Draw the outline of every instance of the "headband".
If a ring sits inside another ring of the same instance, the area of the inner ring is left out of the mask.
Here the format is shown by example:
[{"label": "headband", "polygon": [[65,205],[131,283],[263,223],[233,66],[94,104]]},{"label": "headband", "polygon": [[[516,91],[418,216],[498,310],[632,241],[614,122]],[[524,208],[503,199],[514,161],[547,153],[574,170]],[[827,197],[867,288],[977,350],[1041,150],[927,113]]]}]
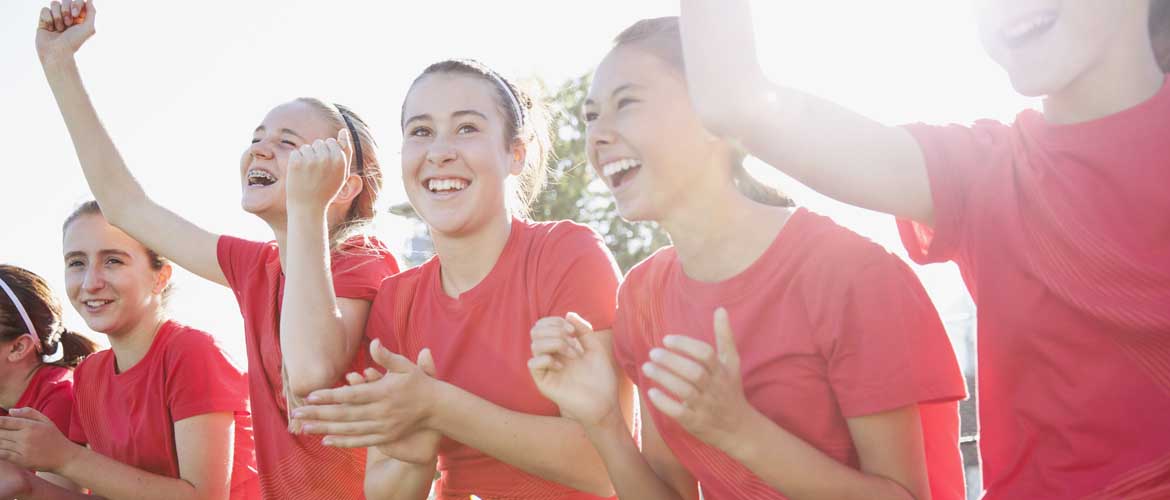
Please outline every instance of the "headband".
[{"label": "headband", "polygon": [[504,89],[508,97],[514,113],[516,117],[517,125],[518,130],[523,125],[525,116],[523,112],[524,108],[520,104],[519,100],[510,85],[496,72],[490,68],[486,68],[485,73],[493,79],[498,85]]},{"label": "headband", "polygon": [[356,162],[356,168],[355,170],[358,175],[362,174],[364,165],[363,160],[363,154],[361,140],[352,121],[342,107],[334,103],[335,108],[337,109],[350,133],[354,147],[354,158]]},{"label": "headband", "polygon": [[[34,340],[35,350],[40,354],[42,350],[41,341],[36,335],[36,330],[32,321],[22,303],[14,292],[4,280],[0,277],[0,286],[4,291],[15,306],[26,326],[28,330],[25,334]],[[63,358],[63,351],[60,341],[56,350],[51,354],[42,356],[44,362],[49,363],[57,362]]]}]

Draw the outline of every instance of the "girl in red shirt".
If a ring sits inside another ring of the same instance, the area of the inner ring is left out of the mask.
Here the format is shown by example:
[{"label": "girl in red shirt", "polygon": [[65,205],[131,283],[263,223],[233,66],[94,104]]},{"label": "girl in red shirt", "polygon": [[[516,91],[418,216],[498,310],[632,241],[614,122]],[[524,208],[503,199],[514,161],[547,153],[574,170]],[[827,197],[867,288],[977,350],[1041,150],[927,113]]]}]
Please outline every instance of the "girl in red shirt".
[{"label": "girl in red shirt", "polygon": [[[63,433],[68,433],[73,402],[73,369],[87,356],[98,350],[97,344],[82,335],[64,328],[62,324],[61,305],[45,280],[31,271],[11,265],[0,265],[0,330],[0,349],[5,355],[0,361],[0,416],[6,416],[10,410],[25,408],[35,410],[52,422]],[[28,486],[26,472],[17,469],[11,463],[0,461],[0,475],[14,482],[8,489],[0,484],[0,498],[11,498]],[[52,483],[73,489],[72,482],[54,474],[44,472],[36,474]]]},{"label": "girl in red shirt", "polygon": [[131,175],[101,123],[83,87],[73,55],[93,32],[96,11],[91,3],[68,1],[43,10],[37,37],[38,52],[89,184],[110,222],[195,274],[233,289],[244,317],[252,403],[256,426],[257,456],[265,498],[360,497],[365,458],[363,450],[340,450],[323,447],[318,438],[289,433],[288,409],[312,390],[336,385],[347,370],[359,367],[365,344],[363,332],[370,304],[381,280],[397,271],[397,263],[381,243],[361,236],[361,230],[374,215],[374,203],[381,185],[381,173],[372,138],[364,122],[347,108],[304,97],[273,108],[254,131],[239,165],[243,209],[263,219],[273,229],[274,242],[255,242],[209,233],[152,201]]},{"label": "girl in red shirt", "polygon": [[315,405],[299,409],[307,432],[327,434],[326,442],[338,446],[371,446],[365,493],[371,498],[426,499],[437,468],[441,475],[434,490],[439,499],[465,499],[472,495],[495,499],[593,499],[614,494],[601,461],[576,422],[561,417],[555,405],[540,395],[524,367],[529,355],[528,332],[539,318],[576,312],[606,331],[613,321],[618,273],[606,246],[594,231],[571,222],[534,222],[522,218],[523,208],[535,198],[544,182],[548,135],[540,103],[492,70],[474,61],[444,61],[430,66],[414,82],[403,105],[403,183],[411,203],[428,226],[437,254],[431,261],[386,280],[378,294],[366,332],[374,340],[374,357],[388,372],[354,376],[358,385],[314,393],[308,400]]},{"label": "girl in red shirt", "polygon": [[581,424],[603,458],[620,498],[695,499],[701,497],[713,500],[803,498],[846,499],[965,498],[959,446],[957,403],[966,393],[952,349],[930,300],[908,267],[879,246],[806,209],[791,209],[791,201],[749,177],[734,146],[705,132],[688,99],[677,18],[643,20],[622,33],[596,71],[584,108],[589,159],[614,195],[623,219],[656,221],[669,233],[672,243],[632,269],[621,286],[612,353],[641,395],[641,451],[625,431],[617,410],[616,379],[599,368],[610,363],[610,348],[579,318],[551,319],[533,330],[531,371],[541,391]]},{"label": "girl in red shirt", "polygon": [[917,263],[956,261],[977,308],[980,450],[986,499],[1170,498],[1170,362],[1170,201],[1170,143],[1165,134],[1170,125],[1170,3],[1166,0],[1113,2],[981,0],[975,10],[983,45],[1022,95],[1043,97],[1043,111],[1023,110],[1011,125],[984,120],[971,125],[887,127],[829,102],[768,82],[756,62],[748,0],[685,0],[681,1],[687,76],[696,108],[712,132],[737,139],[748,151],[815,189],[845,202],[895,215],[904,245]]},{"label": "girl in red shirt", "polygon": [[[216,498],[246,500],[259,499],[245,377],[210,335],[166,319],[165,306],[172,269],[168,262],[107,222],[95,202],[84,203],[63,225],[67,296],[91,329],[107,334],[112,348],[88,356],[74,372],[75,390],[67,436],[42,414],[32,409],[13,409],[11,417],[0,417],[0,457],[30,469],[58,474],[105,498]],[[19,496],[23,499],[74,498],[70,494],[46,482],[33,480]]]}]

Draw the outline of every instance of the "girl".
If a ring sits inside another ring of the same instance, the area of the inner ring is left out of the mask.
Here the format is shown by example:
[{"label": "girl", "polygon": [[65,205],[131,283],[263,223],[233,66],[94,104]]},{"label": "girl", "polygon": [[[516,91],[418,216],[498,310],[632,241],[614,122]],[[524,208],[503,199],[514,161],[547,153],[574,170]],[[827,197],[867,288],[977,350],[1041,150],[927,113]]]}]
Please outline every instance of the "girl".
[{"label": "girl", "polygon": [[[386,280],[378,294],[367,329],[377,361],[388,370],[384,377],[372,371],[364,384],[314,393],[308,401],[315,405],[298,410],[308,432],[327,434],[326,442],[338,446],[371,446],[365,492],[370,498],[425,499],[437,467],[441,474],[435,493],[441,499],[465,499],[472,494],[491,499],[590,499],[614,494],[601,461],[576,423],[561,417],[554,405],[538,393],[525,369],[529,343],[526,333],[539,318],[577,312],[605,331],[613,321],[618,273],[601,237],[588,228],[566,221],[541,223],[524,220],[519,208],[534,200],[544,182],[548,142],[540,104],[492,70],[474,61],[444,61],[428,67],[414,82],[403,104],[403,180],[410,202],[427,224],[438,255],[423,265]],[[424,367],[434,366],[434,379],[408,360],[418,357]]]},{"label": "girl", "polygon": [[[0,457],[33,470],[53,472],[89,489],[96,495],[113,499],[141,499],[149,498],[246,500],[259,498],[245,377],[210,335],[167,319],[164,309],[172,270],[170,263],[108,223],[94,201],[84,204],[67,219],[63,228],[67,295],[90,328],[107,335],[112,348],[87,357],[74,372],[76,390],[67,438],[44,414],[28,408],[12,410],[12,417],[0,417]],[[30,481],[26,490],[17,494],[23,499],[75,498],[73,494],[42,481]]]},{"label": "girl", "polygon": [[[87,356],[97,351],[98,347],[94,342],[75,332],[65,329],[62,323],[61,305],[45,280],[30,271],[12,265],[0,265],[0,338],[0,351],[4,356],[0,361],[0,416],[8,415],[8,409],[29,408],[45,416],[63,433],[68,433],[73,402],[73,369]],[[55,484],[69,488],[73,485],[63,478],[49,473],[37,474]],[[0,471],[0,475],[7,473],[24,480],[24,473],[16,470]],[[11,498],[15,495],[0,488],[0,497]],[[0,462],[0,469],[11,464]]]},{"label": "girl", "polygon": [[956,261],[978,309],[981,454],[986,498],[1165,498],[1170,492],[1170,363],[1170,209],[1170,140],[1170,86],[1151,46],[1151,33],[1160,50],[1167,50],[1170,10],[1166,0],[1117,2],[980,0],[975,8],[984,45],[1021,94],[1044,97],[1043,112],[1023,111],[1011,125],[982,120],[974,125],[888,127],[824,101],[766,81],[756,63],[748,1],[683,0],[682,15],[688,79],[695,104],[710,130],[737,139],[753,154],[818,190],[848,203],[893,214],[910,255],[919,263]]},{"label": "girl", "polygon": [[[275,241],[264,243],[211,234],[153,202],[129,173],[84,91],[73,54],[92,33],[96,12],[92,3],[67,2],[43,11],[37,43],[41,60],[91,188],[111,222],[195,274],[233,289],[244,317],[252,403],[256,422],[257,457],[265,498],[361,497],[365,452],[322,447],[318,439],[289,433],[288,407],[313,390],[334,385],[347,370],[354,368],[364,344],[362,333],[370,303],[382,279],[398,270],[395,260],[379,242],[349,237],[374,215],[374,203],[382,180],[371,134],[363,121],[347,108],[304,97],[275,107],[257,127],[240,163],[243,208],[264,220],[273,230]],[[351,155],[353,172],[346,172]]]},{"label": "girl", "polygon": [[615,380],[598,367],[607,365],[608,347],[586,324],[573,318],[554,319],[533,329],[531,372],[541,391],[581,424],[599,451],[621,498],[682,499],[706,499],[962,499],[965,490],[958,447],[957,401],[966,393],[954,354],[928,297],[908,267],[877,245],[805,209],[791,210],[791,201],[749,177],[734,146],[705,132],[690,104],[685,84],[677,17],[643,20],[623,32],[596,71],[584,108],[589,159],[613,193],[623,219],[657,221],[674,243],[632,269],[621,286],[614,330],[614,357],[641,391],[642,453],[616,417]]}]

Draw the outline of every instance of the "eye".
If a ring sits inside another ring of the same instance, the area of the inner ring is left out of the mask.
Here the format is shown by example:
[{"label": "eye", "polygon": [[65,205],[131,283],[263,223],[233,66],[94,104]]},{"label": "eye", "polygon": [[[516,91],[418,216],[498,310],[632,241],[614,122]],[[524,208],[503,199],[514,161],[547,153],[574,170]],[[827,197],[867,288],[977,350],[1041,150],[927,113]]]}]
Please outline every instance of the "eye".
[{"label": "eye", "polygon": [[431,136],[431,129],[424,127],[416,127],[408,131],[408,135],[412,137],[427,137]]},{"label": "eye", "polygon": [[590,122],[595,121],[598,117],[599,116],[597,112],[590,111],[586,111],[583,115],[584,119],[586,122]]},{"label": "eye", "polygon": [[74,259],[66,262],[66,263],[67,268],[77,268],[82,267],[84,266],[84,262],[78,259]]},{"label": "eye", "polygon": [[288,146],[293,147],[297,147],[297,145],[294,141],[288,140],[282,140],[281,143]]},{"label": "eye", "polygon": [[479,131],[474,125],[466,124],[461,126],[457,129],[457,133],[462,134],[468,134],[473,133]]},{"label": "eye", "polygon": [[618,101],[617,105],[617,109],[621,109],[631,104],[634,104],[640,102],[639,100],[632,98],[623,98]]},{"label": "eye", "polygon": [[122,265],[123,261],[120,259],[115,257],[111,257],[106,260],[106,265]]},{"label": "eye", "polygon": [[254,138],[251,140],[251,144],[255,144],[260,142],[260,139],[256,138]]}]

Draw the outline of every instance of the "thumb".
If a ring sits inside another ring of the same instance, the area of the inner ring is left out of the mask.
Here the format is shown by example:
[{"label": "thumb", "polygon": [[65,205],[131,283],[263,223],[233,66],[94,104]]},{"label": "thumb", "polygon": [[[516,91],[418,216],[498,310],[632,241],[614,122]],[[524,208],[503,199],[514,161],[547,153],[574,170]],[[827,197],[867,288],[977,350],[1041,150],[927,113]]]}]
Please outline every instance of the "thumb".
[{"label": "thumb", "polygon": [[18,417],[45,423],[51,423],[47,417],[34,408],[28,407],[14,409],[9,413],[12,415]]},{"label": "thumb", "polygon": [[590,323],[574,312],[569,312],[566,316],[566,320],[573,326],[574,330],[572,336],[577,337],[581,337],[593,332],[593,329]]},{"label": "thumb", "polygon": [[93,26],[97,11],[93,0],[89,0],[82,5],[81,10],[81,14],[83,17],[83,23],[88,26],[92,27]]},{"label": "thumb", "polygon": [[714,328],[716,340],[716,348],[720,362],[726,367],[738,374],[739,366],[739,357],[727,310],[721,307],[714,312]]},{"label": "thumb", "polygon": [[414,365],[406,358],[398,354],[392,352],[382,346],[380,340],[374,340],[370,345],[370,354],[374,361],[386,369],[388,373],[404,373],[409,371]]},{"label": "thumb", "polygon": [[342,151],[348,172],[352,172],[354,170],[350,164],[353,160],[353,147],[351,135],[347,126],[344,123],[337,136],[337,142]]},{"label": "thumb", "polygon": [[424,348],[419,354],[417,360],[419,368],[426,374],[432,378],[436,377],[436,368],[435,368],[433,356],[429,348]]}]

